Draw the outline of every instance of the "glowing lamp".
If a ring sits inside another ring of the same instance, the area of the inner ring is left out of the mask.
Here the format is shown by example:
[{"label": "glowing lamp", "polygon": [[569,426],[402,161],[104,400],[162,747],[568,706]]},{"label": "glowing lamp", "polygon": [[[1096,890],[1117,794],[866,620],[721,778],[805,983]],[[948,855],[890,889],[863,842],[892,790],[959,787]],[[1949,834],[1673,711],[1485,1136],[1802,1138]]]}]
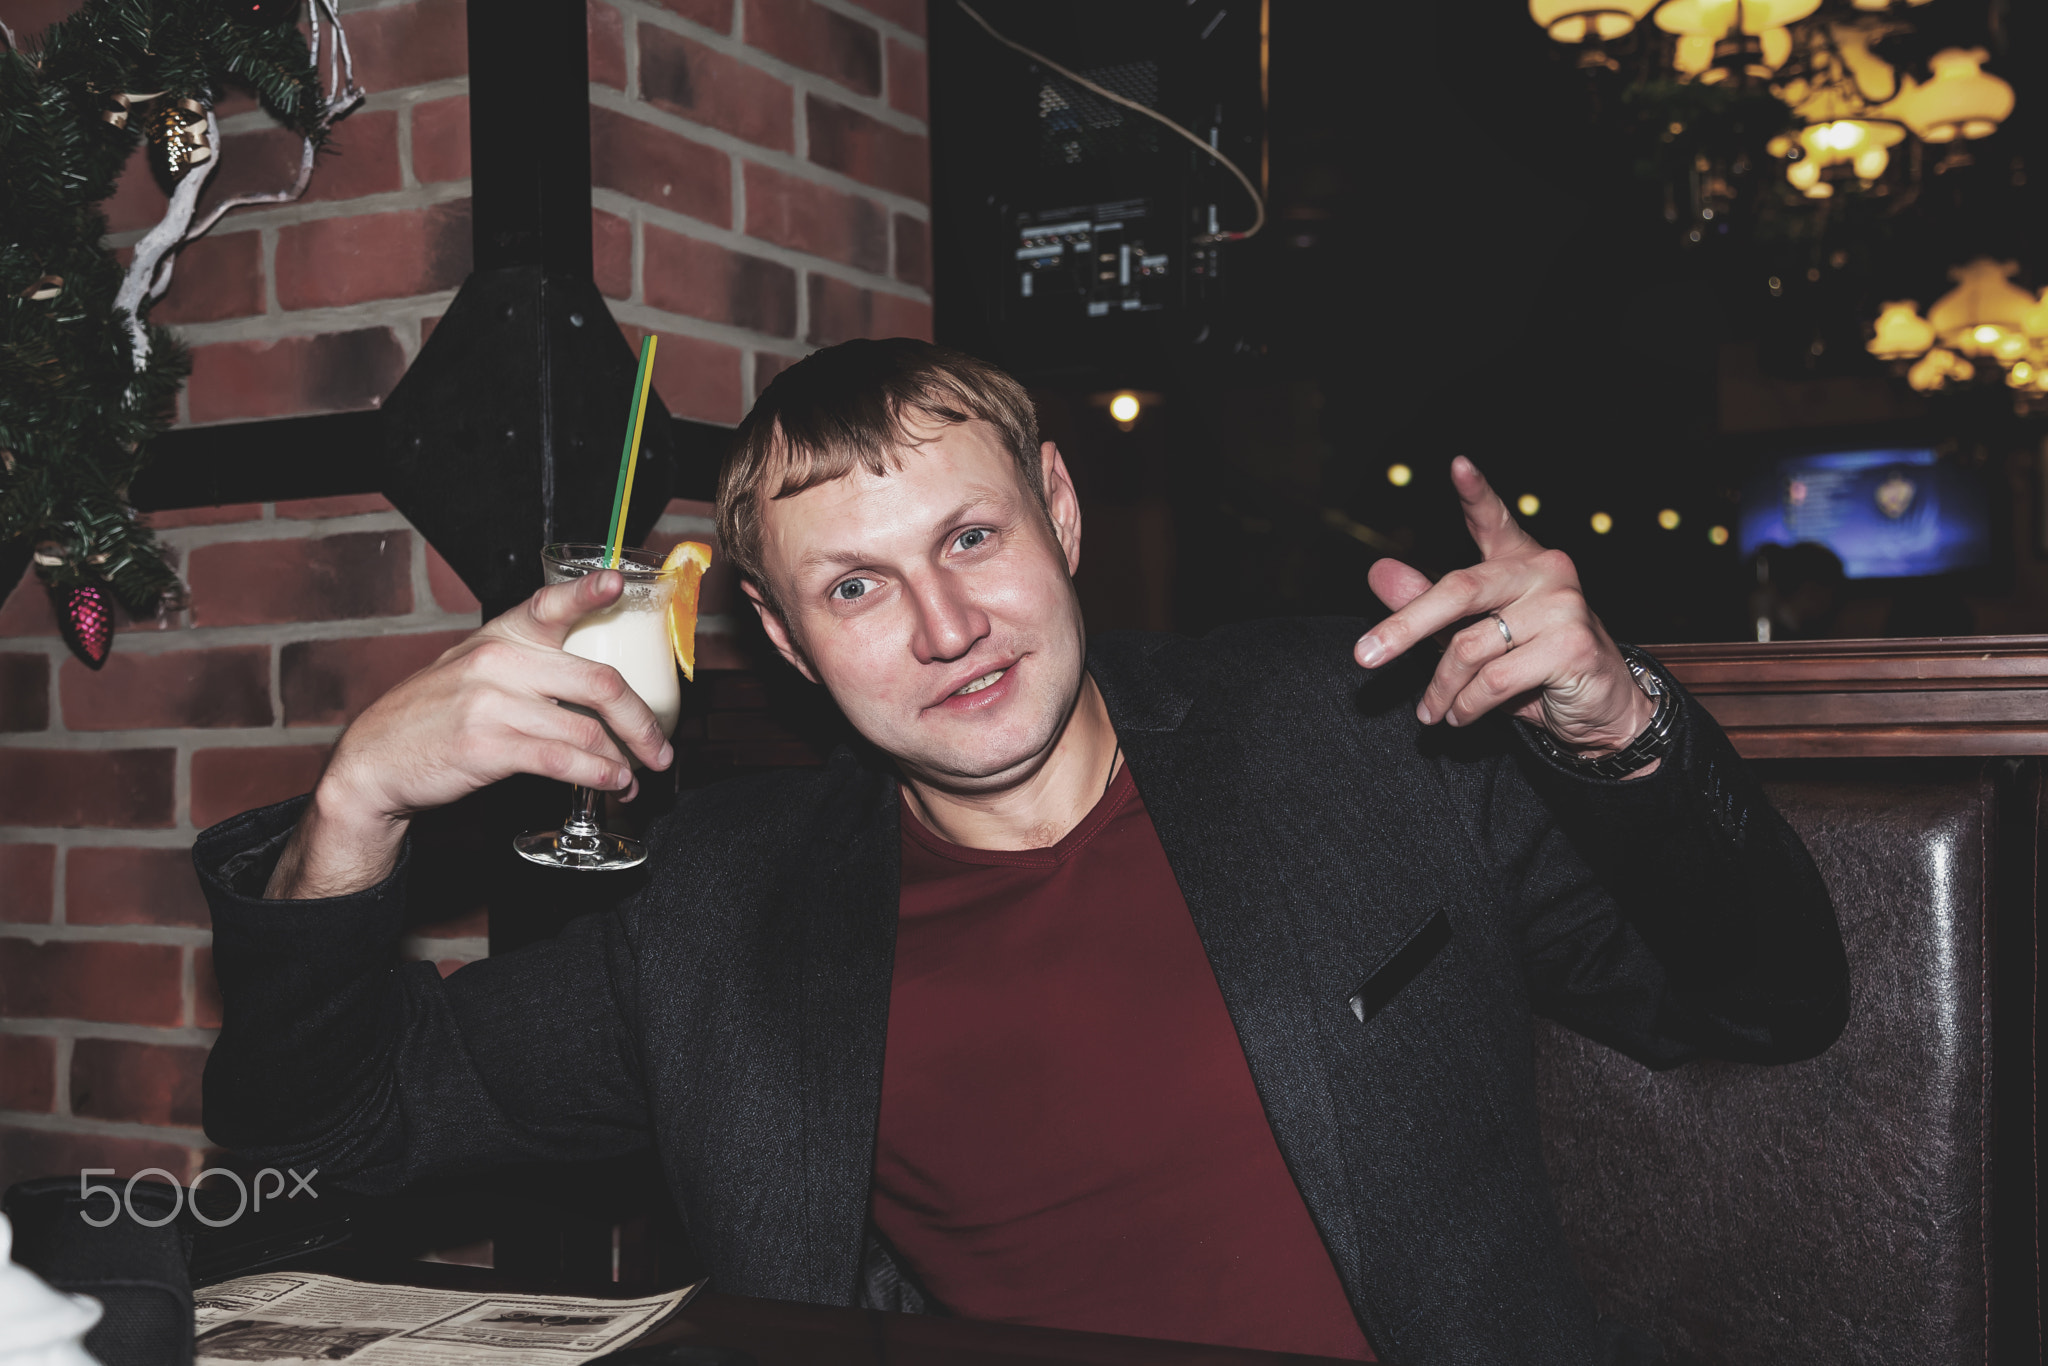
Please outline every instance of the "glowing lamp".
[{"label": "glowing lamp", "polygon": [[1932,325],[1919,316],[1913,301],[1886,301],[1875,325],[1875,334],[1865,348],[1876,358],[1886,361],[1906,360],[1924,354],[1934,345],[1935,335]]},{"label": "glowing lamp", "polygon": [[1673,509],[1667,508],[1659,511],[1657,518],[1658,525],[1667,531],[1676,529],[1681,523],[1680,513]]},{"label": "glowing lamp", "polygon": [[1710,544],[1717,546],[1722,546],[1728,543],[1730,536],[1728,529],[1721,525],[1714,525],[1707,531],[1707,538]]},{"label": "glowing lamp", "polygon": [[1907,382],[1916,392],[1931,392],[1945,387],[1952,382],[1966,382],[1974,377],[1974,366],[1953,352],[1942,348],[1935,348],[1914,364],[1907,373]]},{"label": "glowing lamp", "polygon": [[1109,403],[1109,412],[1111,417],[1120,424],[1128,424],[1135,421],[1141,410],[1140,402],[1135,394],[1127,391],[1116,394]]},{"label": "glowing lamp", "polygon": [[1413,470],[1405,464],[1397,463],[1387,468],[1386,475],[1388,480],[1394,487],[1407,487],[1413,480]]},{"label": "glowing lamp", "polygon": [[2036,304],[2034,297],[2010,282],[2017,265],[1980,258],[1949,271],[1957,286],[1930,307],[1927,317],[1942,345],[1964,356],[1995,356],[2008,335],[2025,336],[2025,325]]},{"label": "glowing lamp", "polygon": [[1590,526],[1595,533],[1604,535],[1611,531],[1613,524],[1613,520],[1610,515],[1603,511],[1599,511],[1594,513],[1590,519]]},{"label": "glowing lamp", "polygon": [[2038,302],[2023,315],[2021,321],[2021,329],[2029,338],[2039,341],[2048,341],[2048,288],[2044,288]]},{"label": "glowing lamp", "polygon": [[1991,135],[2014,109],[2014,93],[2008,82],[1979,70],[1988,53],[1983,49],[1951,48],[1935,54],[1930,60],[1934,78],[1924,85],[1917,86],[1896,102],[1900,112],[1920,138],[1930,143],[1945,143],[1960,139],[1978,139]]},{"label": "glowing lamp", "polygon": [[1517,499],[1517,508],[1521,515],[1532,518],[1540,512],[1541,504],[1539,498],[1531,493],[1525,493]]},{"label": "glowing lamp", "polygon": [[1874,181],[1883,175],[1889,163],[1889,154],[1887,148],[1880,146],[1872,146],[1858,152],[1853,159],[1853,166],[1858,179],[1865,181]]},{"label": "glowing lamp", "polygon": [[1772,29],[1781,29],[1814,13],[1820,7],[1820,0],[1728,0],[1668,0],[1655,14],[1656,27],[1678,36],[1704,36],[1714,40],[1738,32],[1759,36]]},{"label": "glowing lamp", "polygon": [[1579,43],[1589,39],[1608,40],[1625,36],[1655,5],[1657,0],[1529,0],[1530,15],[1554,40],[1565,43]]}]

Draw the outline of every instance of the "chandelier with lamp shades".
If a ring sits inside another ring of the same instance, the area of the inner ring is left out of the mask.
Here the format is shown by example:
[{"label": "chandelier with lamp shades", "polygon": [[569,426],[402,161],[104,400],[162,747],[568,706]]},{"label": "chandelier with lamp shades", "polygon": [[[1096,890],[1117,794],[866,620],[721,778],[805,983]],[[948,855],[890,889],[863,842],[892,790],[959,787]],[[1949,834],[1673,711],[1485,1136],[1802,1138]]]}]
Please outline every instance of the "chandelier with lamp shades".
[{"label": "chandelier with lamp shades", "polygon": [[1634,32],[1645,19],[1670,40],[1669,68],[1679,82],[1767,89],[1788,109],[1793,127],[1769,142],[1768,151],[1785,164],[1786,181],[1808,199],[1827,199],[1848,182],[1869,189],[1892,164],[1893,151],[1909,136],[1935,146],[1989,137],[2011,113],[2015,99],[2009,83],[1980,69],[1988,54],[1982,48],[1948,48],[1932,55],[1927,82],[1898,71],[1874,49],[1885,37],[1911,28],[1892,14],[1918,8],[1930,0],[1853,0],[1824,5],[1820,0],[1529,0],[1530,15],[1556,42],[1581,45],[1581,66],[1615,68],[1605,45]]},{"label": "chandelier with lamp shades", "polygon": [[2018,264],[1983,257],[1949,271],[1956,286],[1934,302],[1922,318],[1913,300],[1885,301],[1866,349],[1876,358],[1902,370],[1910,387],[1922,393],[1935,392],[1973,381],[1984,366],[1986,377],[1999,373],[2023,411],[2048,401],[2048,287],[2035,296],[2012,282]]}]

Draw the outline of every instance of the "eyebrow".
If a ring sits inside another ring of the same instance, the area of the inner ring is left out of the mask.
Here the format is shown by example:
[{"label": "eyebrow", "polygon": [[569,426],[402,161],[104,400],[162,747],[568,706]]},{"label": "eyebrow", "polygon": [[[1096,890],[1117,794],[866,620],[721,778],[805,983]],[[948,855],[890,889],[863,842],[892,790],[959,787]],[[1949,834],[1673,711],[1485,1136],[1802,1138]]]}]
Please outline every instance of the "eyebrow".
[{"label": "eyebrow", "polygon": [[[800,557],[795,567],[798,575],[806,575],[820,568],[849,569],[872,563],[877,556],[858,550],[813,550]],[[1000,492],[982,487],[939,520],[937,525],[952,526],[967,518],[969,514],[987,505],[1001,502]]]}]

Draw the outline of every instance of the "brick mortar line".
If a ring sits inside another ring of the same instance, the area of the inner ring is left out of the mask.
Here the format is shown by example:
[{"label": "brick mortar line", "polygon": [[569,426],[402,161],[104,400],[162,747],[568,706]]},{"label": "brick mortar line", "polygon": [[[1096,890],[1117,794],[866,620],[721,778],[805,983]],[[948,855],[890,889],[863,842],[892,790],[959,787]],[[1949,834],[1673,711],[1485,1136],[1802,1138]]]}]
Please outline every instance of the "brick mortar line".
[{"label": "brick mortar line", "polygon": [[[330,219],[359,217],[427,207],[471,196],[469,178],[458,180],[442,181],[339,200],[302,200],[274,205],[253,205],[233,211],[209,236],[221,236],[268,227],[280,227]],[[101,242],[108,247],[130,246],[148,232],[146,228],[107,234]]]},{"label": "brick mortar line", "polygon": [[244,541],[309,540],[353,532],[415,530],[411,523],[397,510],[341,513],[326,517],[292,518],[274,516],[275,503],[265,503],[264,507],[271,515],[249,520],[169,527],[158,531],[159,538],[181,552],[216,544]]},{"label": "brick mortar line", "polygon": [[[101,1120],[69,1115],[44,1115],[18,1111],[0,1111],[0,1124],[16,1128],[74,1135],[132,1138],[200,1149],[213,1146],[202,1129],[151,1125],[131,1122]],[[125,1189],[126,1177],[115,1182],[117,1189]]]},{"label": "brick mortar line", "polygon": [[[741,347],[749,347],[771,339],[767,335],[680,314],[669,313],[646,305],[629,305],[613,302],[613,314],[620,323]],[[786,344],[795,338],[772,338]],[[798,299],[800,307],[804,296],[800,290]]]},{"label": "brick mortar line", "polygon": [[[173,828],[127,829],[108,827],[56,827],[0,826],[0,844],[55,844],[60,855],[71,848],[128,848],[135,847],[189,849],[195,832]],[[61,866],[68,861],[60,856],[56,861]],[[31,924],[37,922],[5,922],[16,924]]]},{"label": "brick mortar line", "polygon": [[617,216],[617,205],[629,205],[640,212],[641,223],[767,259],[794,269],[828,275],[863,288],[875,288],[928,304],[932,300],[930,292],[908,282],[784,246],[737,229],[719,228],[683,214],[641,201],[617,191],[600,189],[593,191],[593,207],[601,207]]},{"label": "brick mortar line", "polygon": [[[437,627],[475,629],[474,614],[444,612],[435,607],[386,616],[313,621],[202,626],[156,631],[129,631],[122,634],[118,648],[149,654],[231,645],[289,643],[304,640],[371,638],[380,636],[422,634]],[[70,655],[59,639],[39,636],[0,641],[0,649],[8,652],[45,653],[60,662]],[[49,729],[69,728],[52,725]],[[364,629],[381,626],[387,629]]]},{"label": "brick mortar line", "polygon": [[273,229],[266,227],[258,227],[259,266],[263,275],[262,285],[263,297],[262,316],[278,316],[284,312],[277,294],[277,279],[276,258],[279,234]]},{"label": "brick mortar line", "polygon": [[692,141],[833,187],[875,198],[893,208],[929,218],[929,203],[884,187],[871,185],[791,153],[763,146],[703,124],[696,123],[605,87],[592,89],[592,106],[630,117]]},{"label": "brick mortar line", "polygon": [[[907,132],[928,133],[928,124],[891,107],[886,103],[886,46],[881,53],[885,82],[883,94],[869,96],[842,84],[831,77],[792,64],[765,49],[747,43],[739,31],[742,5],[735,5],[735,34],[723,35],[662,9],[633,7],[633,12],[652,26],[676,32],[789,84],[800,94],[814,93],[868,114]],[[842,14],[863,18],[880,18],[859,11],[841,10]]]},{"label": "brick mortar line", "polygon": [[193,829],[191,816],[192,760],[193,749],[189,744],[179,743],[174,751],[173,768],[173,822],[175,827],[181,829]]},{"label": "brick mortar line", "polygon": [[215,729],[158,727],[121,730],[22,733],[34,736],[37,743],[0,745],[0,749],[29,749],[92,752],[137,749],[177,749],[183,755],[205,749],[330,746],[346,727],[331,724],[259,727],[223,727]]},{"label": "brick mortar line", "polygon": [[133,1025],[79,1020],[66,1017],[0,1017],[0,1034],[30,1035],[63,1039],[94,1038],[130,1042],[199,1044],[211,1042],[218,1030],[210,1027]]},{"label": "brick mortar line", "polygon": [[888,17],[843,0],[813,0],[822,8],[833,10],[875,28],[886,36],[893,37],[906,44],[924,50],[927,45],[926,37],[901,26]]},{"label": "brick mortar line", "polygon": [[70,1076],[75,1057],[75,1037],[56,1035],[56,1045],[53,1050],[55,1069],[52,1106],[54,1114],[69,1118],[74,1118],[71,1091]]},{"label": "brick mortar line", "polygon": [[628,92],[637,91],[640,87],[640,55],[638,39],[638,22],[629,22],[631,16],[626,13],[626,6],[615,4],[613,9],[621,15],[622,33],[622,51],[625,87]]},{"label": "brick mortar line", "polygon": [[212,943],[212,931],[208,929],[139,924],[97,925],[73,925],[0,923],[0,940],[25,940],[39,945],[50,942],[86,943],[119,942],[162,946],[205,947]]},{"label": "brick mortar line", "polygon": [[422,183],[417,177],[413,155],[414,112],[418,106],[418,101],[408,99],[399,103],[396,133],[396,150],[402,189],[418,189]]},{"label": "brick mortar line", "polygon": [[[474,613],[450,613],[434,609],[398,616],[321,621],[184,628],[176,630],[126,633],[127,649],[148,655],[256,644],[285,645],[310,641],[361,640],[428,634],[441,630],[473,631],[480,625]],[[25,637],[0,641],[0,650],[9,653],[43,653],[60,662],[69,655],[61,641],[48,637]],[[42,730],[0,733],[0,748],[14,742],[12,737],[52,734],[101,734],[98,730],[71,730],[68,725],[52,724]],[[700,629],[715,633],[713,623],[727,621],[725,616],[708,615],[700,620]],[[385,624],[393,629],[364,631],[364,625]],[[213,728],[192,727],[178,729],[202,733]],[[705,532],[713,529],[707,525],[693,528]]]},{"label": "brick mortar line", "polygon": [[[379,326],[391,329],[402,344],[409,336],[416,343],[421,321],[444,313],[455,297],[456,289],[324,308],[274,311],[240,318],[175,325],[173,330],[180,340],[194,347],[222,342],[302,340],[328,332],[363,330]],[[186,420],[179,427],[227,425],[223,423],[193,424]],[[273,285],[269,301],[276,301]]]}]

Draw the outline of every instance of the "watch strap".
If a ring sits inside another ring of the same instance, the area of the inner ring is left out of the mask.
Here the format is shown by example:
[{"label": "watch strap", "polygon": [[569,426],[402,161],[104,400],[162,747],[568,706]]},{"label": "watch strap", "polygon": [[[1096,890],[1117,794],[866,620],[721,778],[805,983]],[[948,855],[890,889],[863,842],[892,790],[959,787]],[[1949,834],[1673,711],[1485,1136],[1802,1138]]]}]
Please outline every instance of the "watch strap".
[{"label": "watch strap", "polygon": [[1675,695],[1653,668],[1654,660],[1636,648],[1624,645],[1619,648],[1637,685],[1656,702],[1654,712],[1644,730],[1619,751],[1589,758],[1565,751],[1545,729],[1532,725],[1525,727],[1533,743],[1552,759],[1577,772],[1607,779],[1620,779],[1667,755],[1674,745],[1673,733],[1677,710]]}]

